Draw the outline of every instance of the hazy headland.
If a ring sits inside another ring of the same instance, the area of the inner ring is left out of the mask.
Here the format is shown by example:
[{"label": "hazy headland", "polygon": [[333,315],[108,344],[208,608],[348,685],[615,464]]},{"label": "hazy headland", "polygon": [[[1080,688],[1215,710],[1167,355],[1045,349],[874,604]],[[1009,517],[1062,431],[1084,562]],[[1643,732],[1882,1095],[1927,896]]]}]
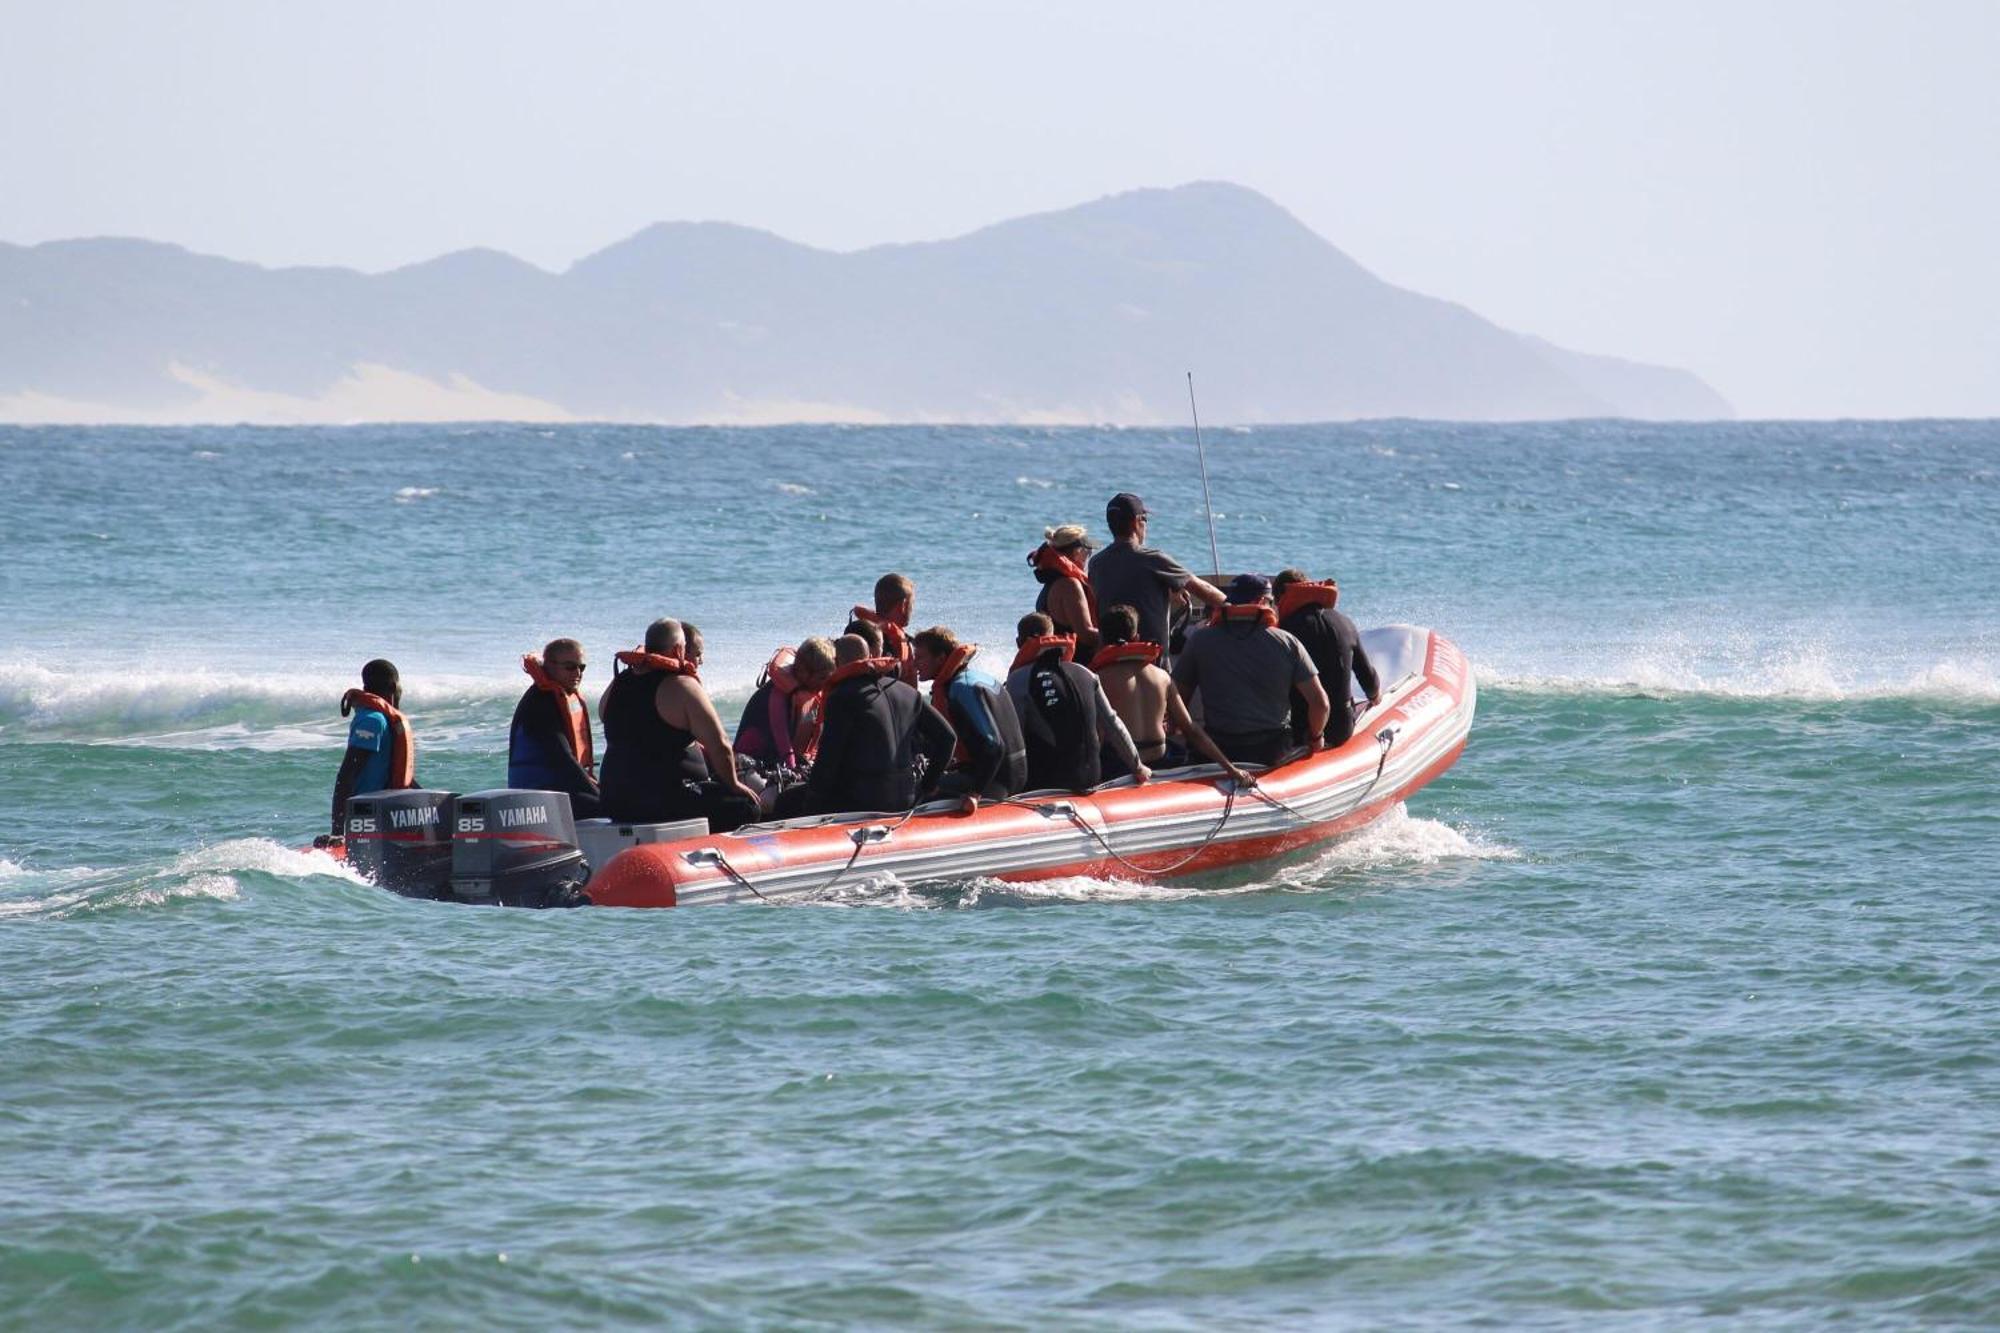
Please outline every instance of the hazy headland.
[{"label": "hazy headland", "polygon": [[1012,219],[948,240],[834,253],[729,222],[659,222],[554,274],[497,250],[469,249],[379,274],[332,267],[265,268],[145,239],[102,238],[0,246],[0,421],[148,423],[496,420],[977,422],[1150,424],[1185,420],[1180,373],[1196,369],[1205,413],[1217,421],[1260,422],[1399,417],[1498,421],[1599,417],[1714,419],[1732,416],[1730,404],[1691,372],[1570,350],[1493,323],[1466,307],[1385,282],[1268,198],[1233,184],[1205,183],[1119,194],[1066,210]]}]

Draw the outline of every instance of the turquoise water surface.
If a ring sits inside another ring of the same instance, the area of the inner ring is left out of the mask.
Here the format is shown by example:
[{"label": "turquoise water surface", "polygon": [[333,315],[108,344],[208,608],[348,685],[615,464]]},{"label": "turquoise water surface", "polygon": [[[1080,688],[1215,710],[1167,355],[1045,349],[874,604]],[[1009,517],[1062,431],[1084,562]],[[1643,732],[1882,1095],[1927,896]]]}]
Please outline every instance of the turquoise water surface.
[{"label": "turquoise water surface", "polygon": [[1207,548],[1191,436],[1134,431],[925,428],[362,427],[325,430],[0,429],[0,1326],[202,1328],[280,1325],[1258,1327],[1986,1325],[2000,1308],[2000,913],[2000,423],[1460,426],[1382,423],[1209,433],[1223,562],[1337,575],[1358,621],[1434,624],[1464,647],[1480,675],[1480,714],[1461,764],[1378,826],[1315,857],[1212,883],[847,884],[821,904],[646,913],[486,911],[393,898],[290,850],[322,829],[341,736],[337,699],[369,656],[400,663],[428,784],[466,791],[499,783],[521,652],[574,632],[602,670],[658,614],[699,622],[717,695],[738,706],[773,645],[836,628],[884,569],[918,580],[918,616],[999,643],[1035,593],[1024,559],[1046,523],[1100,520],[1111,491],[1137,489],[1157,512],[1154,539],[1199,567]]}]

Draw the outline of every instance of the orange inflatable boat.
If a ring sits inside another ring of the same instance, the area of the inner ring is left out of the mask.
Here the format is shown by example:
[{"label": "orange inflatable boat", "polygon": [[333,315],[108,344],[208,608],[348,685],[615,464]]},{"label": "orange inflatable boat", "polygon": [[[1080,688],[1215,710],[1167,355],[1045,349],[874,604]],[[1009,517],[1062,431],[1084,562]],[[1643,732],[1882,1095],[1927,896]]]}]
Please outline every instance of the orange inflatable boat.
[{"label": "orange inflatable boat", "polygon": [[1361,716],[1349,743],[1260,773],[1256,787],[1240,789],[1212,764],[1162,771],[1142,786],[1126,778],[1081,795],[1064,791],[1032,792],[963,815],[955,802],[936,802],[913,811],[818,817],[630,847],[595,870],[584,889],[597,906],[649,907],[812,898],[862,880],[889,877],[906,884],[987,877],[1014,882],[1075,875],[1146,880],[1193,875],[1300,852],[1363,827],[1452,766],[1467,742],[1477,691],[1467,658],[1444,637],[1425,628],[1394,626],[1366,631],[1362,641],[1384,685],[1380,704]]}]

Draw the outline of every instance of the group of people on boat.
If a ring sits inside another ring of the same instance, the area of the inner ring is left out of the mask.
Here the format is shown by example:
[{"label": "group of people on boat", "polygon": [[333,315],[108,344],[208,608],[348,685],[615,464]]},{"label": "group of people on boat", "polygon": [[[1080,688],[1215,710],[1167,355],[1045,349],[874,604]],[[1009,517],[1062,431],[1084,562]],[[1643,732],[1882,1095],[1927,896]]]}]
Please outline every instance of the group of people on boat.
[{"label": "group of people on boat", "polygon": [[[1155,770],[1205,757],[1243,784],[1255,781],[1240,765],[1266,766],[1348,740],[1356,714],[1355,681],[1369,706],[1380,701],[1381,684],[1351,620],[1337,609],[1338,586],[1287,568],[1272,579],[1244,573],[1218,589],[1146,542],[1149,511],[1138,495],[1119,493],[1106,506],[1112,542],[1096,552],[1083,526],[1050,527],[1028,560],[1040,588],[1034,611],[1021,618],[1009,663],[940,625],[913,631],[916,586],[904,574],[884,574],[837,638],[812,636],[773,655],[731,736],[700,679],[703,643],[697,626],[667,617],[650,623],[639,647],[615,654],[618,666],[597,704],[606,745],[599,765],[582,686],[588,663],[578,640],[558,637],[522,663],[531,680],[510,724],[508,786],[567,792],[576,815],[636,823],[704,817],[718,833],[758,820],[822,814],[908,810],[925,799],[956,798],[965,812],[1029,789],[1088,789],[1126,775],[1144,784]],[[416,786],[415,749],[394,664],[377,658],[341,702],[351,726],[333,797],[333,837],[339,837],[350,794]],[[1206,623],[1177,643],[1170,630],[1176,604],[1206,610]]]}]

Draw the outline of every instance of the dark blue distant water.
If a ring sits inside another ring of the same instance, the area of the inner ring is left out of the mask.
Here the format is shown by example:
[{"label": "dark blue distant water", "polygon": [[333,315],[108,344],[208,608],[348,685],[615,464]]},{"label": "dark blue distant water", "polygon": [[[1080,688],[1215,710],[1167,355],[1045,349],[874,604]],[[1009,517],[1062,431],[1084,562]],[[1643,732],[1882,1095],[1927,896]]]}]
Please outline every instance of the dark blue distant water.
[{"label": "dark blue distant water", "polygon": [[1434,624],[1462,644],[1480,672],[1481,713],[1460,766],[1359,839],[1245,885],[856,886],[825,907],[511,914],[408,902],[323,873],[287,849],[320,828],[339,742],[336,700],[367,656],[401,663],[431,782],[464,790],[497,782],[522,651],[575,632],[601,665],[660,613],[701,623],[719,693],[738,702],[773,645],[832,629],[886,568],[918,580],[920,618],[1002,641],[1035,592],[1023,558],[1047,523],[1100,523],[1105,496],[1133,488],[1156,510],[1155,540],[1199,568],[1207,550],[1191,436],[1115,430],[533,427],[164,430],[0,429],[0,1322],[32,1327],[266,1327],[272,1324],[1298,1326],[1981,1324],[2000,1308],[2000,917],[2000,426],[1993,423],[1462,426],[1395,423],[1209,433],[1224,563],[1337,575],[1357,620]]}]

